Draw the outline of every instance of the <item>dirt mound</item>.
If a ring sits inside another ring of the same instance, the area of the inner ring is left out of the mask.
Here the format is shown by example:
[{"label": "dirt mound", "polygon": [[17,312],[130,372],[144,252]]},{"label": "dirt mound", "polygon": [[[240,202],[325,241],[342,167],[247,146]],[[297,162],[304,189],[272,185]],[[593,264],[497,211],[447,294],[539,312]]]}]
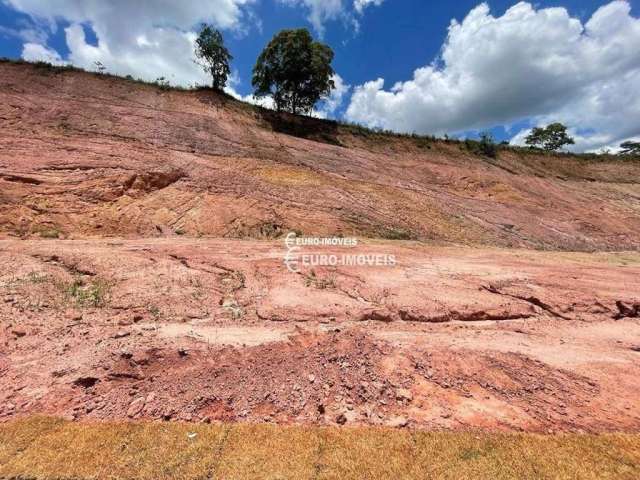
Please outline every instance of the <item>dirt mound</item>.
[{"label": "dirt mound", "polygon": [[0,64],[0,142],[0,234],[25,237],[76,238],[103,236],[201,236],[273,238],[293,230],[311,234],[342,234],[384,238],[567,250],[636,249],[640,246],[640,163],[636,161],[592,160],[571,156],[538,155],[502,149],[498,159],[483,158],[466,151],[463,144],[382,135],[329,122],[274,114],[207,91],[187,92],[166,90],[112,77],[4,62]]},{"label": "dirt mound", "polygon": [[[38,413],[61,414],[76,419],[109,419],[126,418],[209,422],[232,421],[329,424],[368,424],[377,425],[461,428],[473,427],[543,431],[554,429],[565,431],[623,429],[637,429],[640,425],[631,411],[612,422],[596,405],[601,393],[597,381],[516,353],[483,353],[469,349],[456,350],[436,348],[413,351],[395,348],[387,341],[376,339],[361,329],[348,327],[344,332],[338,328],[323,332],[300,331],[288,340],[243,348],[215,345],[172,348],[136,348],[135,343],[128,347],[103,353],[99,365],[81,372],[55,371],[56,384],[30,402],[20,405],[20,415]],[[6,407],[1,414],[12,416],[15,412]]]}]

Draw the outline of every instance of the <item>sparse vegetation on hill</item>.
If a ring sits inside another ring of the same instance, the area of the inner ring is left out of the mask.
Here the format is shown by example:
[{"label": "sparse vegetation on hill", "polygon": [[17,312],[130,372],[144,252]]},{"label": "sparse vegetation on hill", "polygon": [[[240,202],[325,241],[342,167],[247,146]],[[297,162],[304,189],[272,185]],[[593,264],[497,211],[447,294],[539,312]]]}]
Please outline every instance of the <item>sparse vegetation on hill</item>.
[{"label": "sparse vegetation on hill", "polygon": [[491,134],[487,132],[482,132],[478,141],[469,139],[465,139],[465,147],[471,152],[477,154],[481,156],[486,156],[492,158],[496,158],[498,154],[498,147],[495,142]]},{"label": "sparse vegetation on hill", "polygon": [[[453,138],[448,136],[440,137],[427,134],[405,133],[377,128],[373,128],[358,124],[338,120],[313,118],[295,115],[297,125],[296,129],[297,135],[307,138],[312,136],[315,125],[323,124],[332,129],[338,127],[344,132],[355,136],[373,140],[398,139],[410,139],[417,147],[428,149],[436,142],[442,142],[446,144],[457,145],[463,150],[478,154],[482,156],[492,156],[482,152],[483,147],[477,145],[479,140]],[[539,156],[570,157],[587,161],[608,161],[612,160],[629,161],[640,160],[640,151],[635,149],[625,150],[619,153],[604,152],[600,153],[580,153],[565,151],[560,152],[520,146],[502,142],[489,148],[495,148],[496,156],[501,151],[510,151],[521,155],[534,154]],[[198,85],[187,87],[168,84],[163,76],[154,81],[150,81],[128,75],[122,76],[109,73],[101,73],[106,78],[121,79],[142,85],[153,86],[165,91],[180,91],[185,92],[211,90],[208,86]],[[71,65],[55,65],[45,62],[29,62],[19,59],[0,58],[0,63],[6,63],[20,65],[28,65],[45,72],[56,74],[61,74],[67,72],[80,72],[88,74],[99,74]],[[264,107],[240,100],[222,91],[217,92],[228,102],[234,103],[257,112],[271,111]],[[273,112],[280,116],[280,122],[291,123],[288,119],[289,112],[284,111],[278,112]],[[629,142],[631,146],[636,142]]]}]

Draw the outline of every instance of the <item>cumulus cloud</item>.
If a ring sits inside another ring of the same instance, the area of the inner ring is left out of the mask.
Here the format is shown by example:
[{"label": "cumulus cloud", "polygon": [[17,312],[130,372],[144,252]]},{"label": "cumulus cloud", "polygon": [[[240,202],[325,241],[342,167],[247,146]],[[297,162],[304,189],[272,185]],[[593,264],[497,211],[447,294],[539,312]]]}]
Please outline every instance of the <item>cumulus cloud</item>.
[{"label": "cumulus cloud", "polygon": [[[481,129],[499,125],[508,125],[529,118],[535,125],[559,120],[570,126],[577,139],[576,150],[595,149],[640,134],[640,47],[640,20],[631,16],[629,2],[618,0],[599,8],[584,25],[562,8],[535,9],[530,3],[519,2],[499,17],[492,16],[488,5],[484,3],[473,9],[462,22],[452,21],[440,57],[430,65],[417,69],[411,80],[396,83],[388,90],[384,90],[384,80],[380,78],[356,87],[346,114],[349,120],[400,131],[442,134]],[[521,141],[527,132],[519,132],[513,142]]]},{"label": "cumulus cloud", "polygon": [[355,10],[360,14],[362,14],[365,8],[371,5],[380,6],[383,2],[385,0],[354,0],[353,5]]},{"label": "cumulus cloud", "polygon": [[[196,26],[201,22],[209,22],[222,29],[240,31],[244,26],[245,10],[255,0],[185,0],[178,2],[170,0],[139,1],[119,0],[108,1],[98,0],[4,0],[12,7],[31,16],[35,25],[48,25],[50,30],[55,30],[58,20],[63,20],[72,24],[65,29],[66,42],[70,51],[69,61],[78,66],[89,69],[99,60],[109,72],[119,74],[129,74],[149,81],[164,75],[171,83],[183,85],[207,82],[205,75],[192,61]],[[91,29],[97,40],[97,45],[87,39],[86,29]],[[50,50],[42,41],[41,49]]]},{"label": "cumulus cloud", "polygon": [[53,65],[64,65],[68,62],[63,61],[60,55],[54,50],[37,43],[26,43],[23,45],[22,58],[25,60],[32,62],[40,61],[49,63]]},{"label": "cumulus cloud", "polygon": [[346,84],[340,75],[335,74],[332,78],[335,86],[328,97],[324,99],[319,111],[321,112],[324,117],[329,117],[334,115],[337,110],[341,107],[344,101],[345,97],[351,89],[350,85]]}]

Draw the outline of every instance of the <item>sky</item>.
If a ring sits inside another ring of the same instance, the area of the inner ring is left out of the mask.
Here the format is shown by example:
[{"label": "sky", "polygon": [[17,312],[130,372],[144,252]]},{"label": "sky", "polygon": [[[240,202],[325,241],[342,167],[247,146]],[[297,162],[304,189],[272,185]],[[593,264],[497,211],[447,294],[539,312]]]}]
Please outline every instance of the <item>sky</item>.
[{"label": "sky", "polygon": [[252,102],[251,72],[258,54],[280,29],[305,27],[334,50],[335,91],[315,108],[314,115],[402,132],[475,138],[482,131],[490,131],[497,140],[521,145],[531,128],[561,120],[575,139],[574,151],[615,151],[621,142],[640,138],[640,0],[542,0],[530,3],[502,0],[479,1],[383,0],[79,0],[0,0],[0,57],[41,60],[95,70],[95,62],[101,62],[109,72],[151,80],[164,76],[173,84],[187,86],[208,83],[206,75],[193,61],[193,42],[203,21],[220,29],[234,58],[228,93]]}]

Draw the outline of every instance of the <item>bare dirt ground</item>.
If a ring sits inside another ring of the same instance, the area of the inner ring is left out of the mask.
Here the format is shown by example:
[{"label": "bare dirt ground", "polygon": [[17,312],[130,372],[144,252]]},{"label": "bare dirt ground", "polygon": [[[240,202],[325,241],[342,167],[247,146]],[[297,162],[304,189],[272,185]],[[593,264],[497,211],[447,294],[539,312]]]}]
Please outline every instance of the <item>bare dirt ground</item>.
[{"label": "bare dirt ground", "polygon": [[[349,266],[306,268],[291,274],[283,264],[284,245],[279,241],[188,239],[169,239],[45,241],[0,241],[0,420],[42,413],[77,419],[146,419],[331,424],[411,425],[418,428],[547,431],[640,431],[640,253],[572,253],[428,246],[411,242],[365,241],[353,249],[359,253],[393,253],[399,262],[394,266]],[[344,249],[305,247],[310,252],[343,253]]]},{"label": "bare dirt ground", "polygon": [[[544,154],[500,147],[497,159],[480,156],[460,142],[386,135],[356,127],[264,111],[208,91],[175,91],[108,76],[0,61],[0,422],[41,413],[75,419],[131,419],[410,426],[425,429],[535,431],[640,431],[640,160],[630,158]],[[396,255],[396,266],[305,267],[292,274],[282,262],[286,251],[281,237],[291,231],[316,236],[356,236],[362,241],[352,249],[307,248],[304,252]]]}]

